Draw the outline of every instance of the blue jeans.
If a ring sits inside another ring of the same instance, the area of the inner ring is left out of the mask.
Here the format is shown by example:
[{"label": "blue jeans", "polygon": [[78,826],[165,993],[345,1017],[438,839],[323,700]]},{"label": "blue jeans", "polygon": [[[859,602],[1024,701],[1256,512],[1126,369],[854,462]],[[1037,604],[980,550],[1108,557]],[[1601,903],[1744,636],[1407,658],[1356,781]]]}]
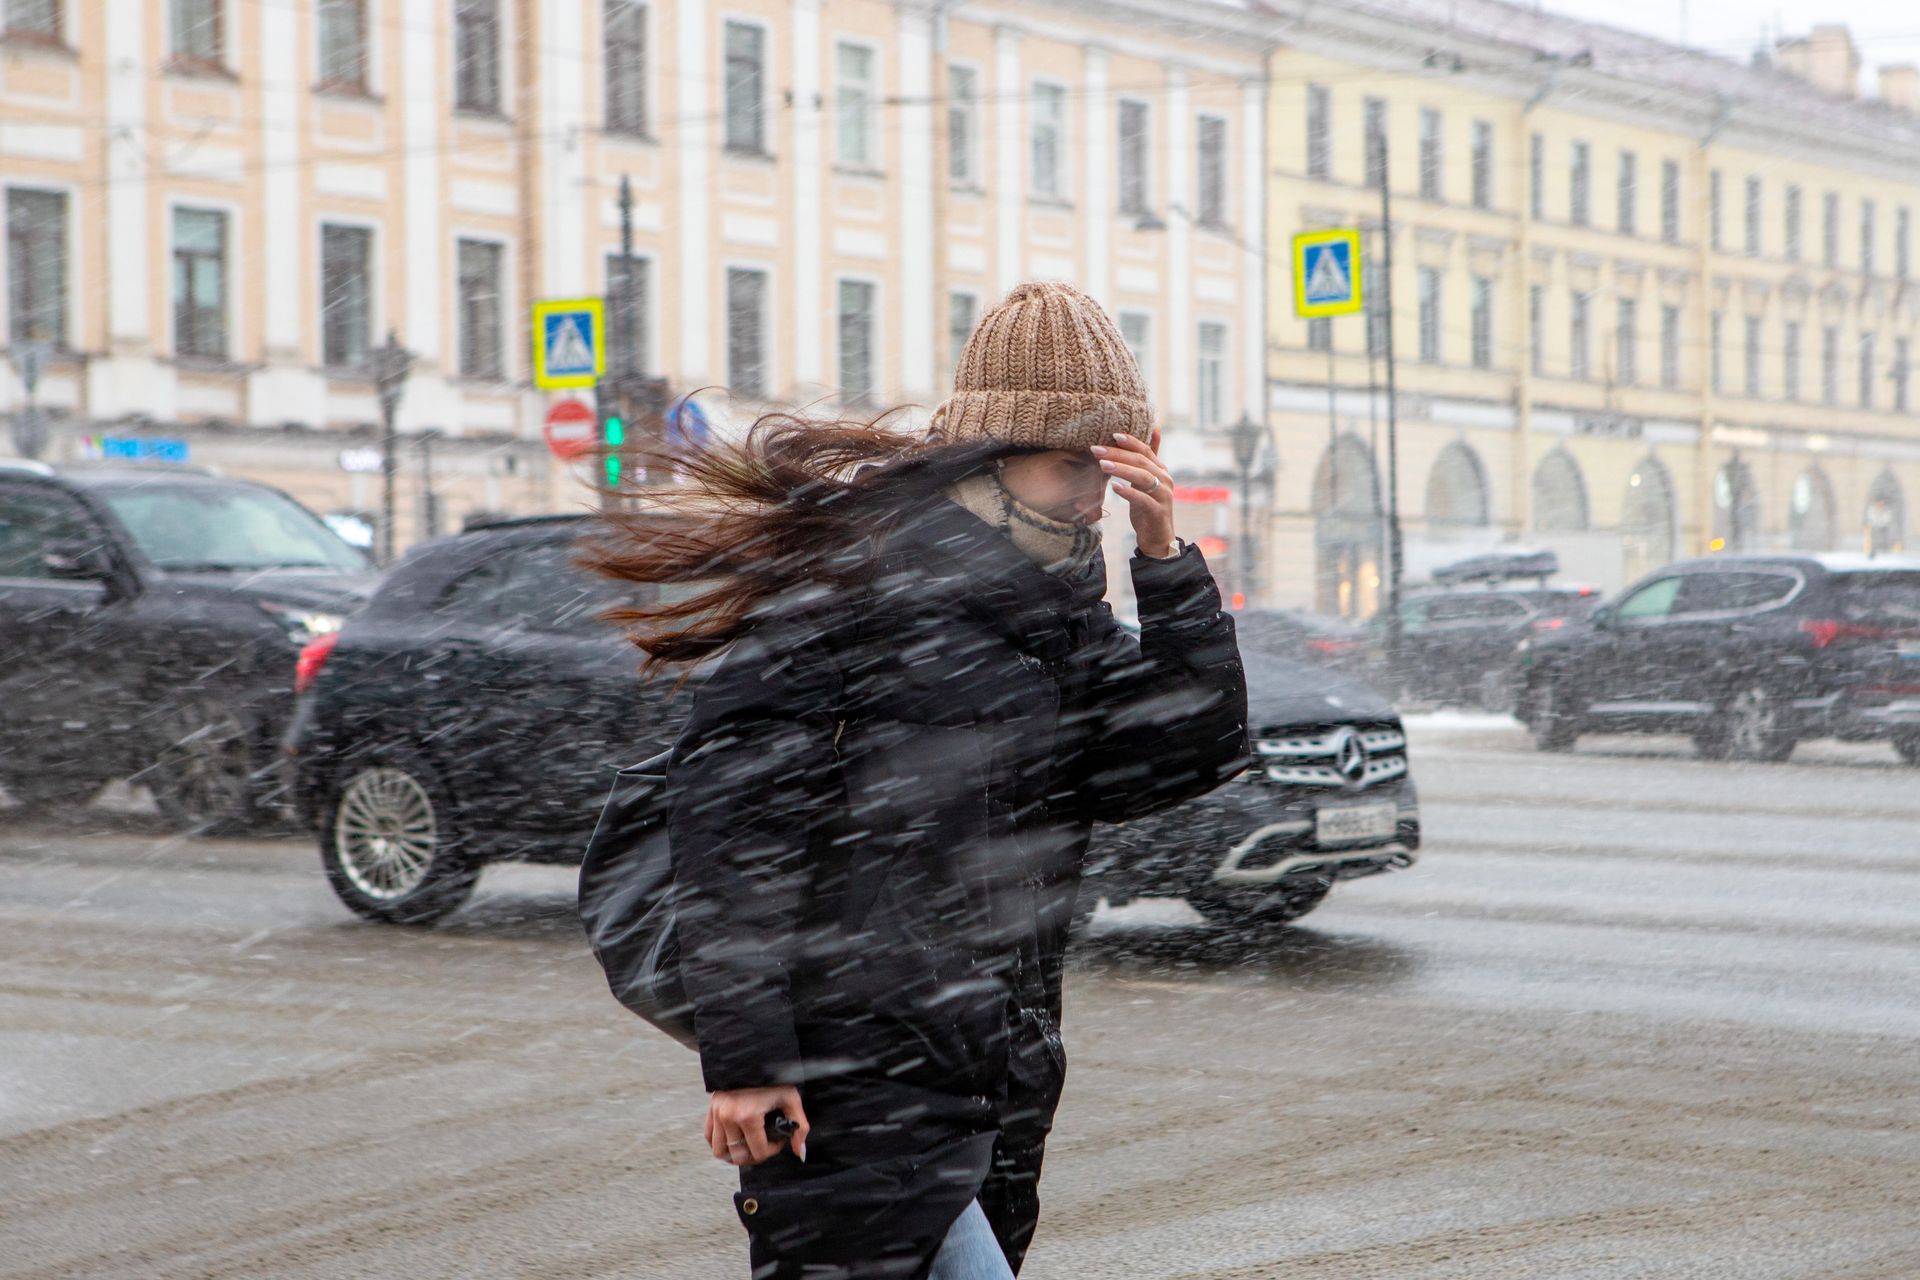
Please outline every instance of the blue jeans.
[{"label": "blue jeans", "polygon": [[977,1200],[972,1202],[951,1227],[936,1256],[928,1280],[1013,1280],[1013,1274]]}]

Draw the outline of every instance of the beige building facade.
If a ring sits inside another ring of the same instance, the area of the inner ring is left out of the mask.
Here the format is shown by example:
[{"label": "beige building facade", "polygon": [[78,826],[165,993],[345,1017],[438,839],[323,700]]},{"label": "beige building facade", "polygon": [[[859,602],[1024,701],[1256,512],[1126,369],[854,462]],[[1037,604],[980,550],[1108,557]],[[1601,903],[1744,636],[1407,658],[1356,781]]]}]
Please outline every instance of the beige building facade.
[{"label": "beige building facade", "polygon": [[[4,289],[7,345],[52,344],[36,400],[54,416],[54,460],[143,439],[182,440],[192,461],[279,484],[317,509],[351,521],[377,506],[378,406],[364,357],[390,331],[417,356],[402,399],[401,545],[426,532],[429,487],[441,532],[475,511],[561,510],[590,500],[583,476],[551,460],[539,437],[550,395],[532,389],[527,309],[535,299],[607,294],[620,270],[619,182],[631,181],[638,323],[612,340],[727,430],[774,406],[836,414],[938,402],[959,336],[1014,283],[1033,276],[1075,280],[1115,311],[1145,365],[1178,467],[1199,476],[1227,468],[1223,429],[1263,403],[1266,23],[1238,6],[1147,1],[937,4],[875,0],[300,0],[260,5],[228,0],[63,0],[21,15],[0,38],[0,180],[8,235]],[[0,412],[16,412],[26,396],[13,364],[0,365]],[[1210,504],[1182,513],[1196,537],[1224,529]]]},{"label": "beige building facade", "polygon": [[1911,68],[1884,72],[1879,102],[1856,97],[1857,56],[1840,28],[1782,45],[1775,66],[1745,66],[1490,0],[1460,0],[1445,27],[1421,20],[1432,6],[1388,0],[1362,7],[1276,5],[1288,25],[1270,64],[1271,414],[1281,459],[1272,497],[1272,601],[1365,617],[1382,601],[1387,473],[1384,341],[1374,317],[1355,315],[1315,324],[1295,319],[1288,243],[1295,232],[1329,226],[1365,227],[1370,299],[1383,301],[1381,200],[1368,138],[1384,136],[1392,220],[1392,318],[1397,380],[1398,490],[1409,582],[1462,555],[1507,546],[1555,548],[1569,576],[1611,591],[1670,558],[1721,551],[1794,549],[1890,552],[1912,545],[1910,505],[1920,493],[1920,434],[1909,383],[1920,318],[1913,221],[1920,212],[1920,127]]}]

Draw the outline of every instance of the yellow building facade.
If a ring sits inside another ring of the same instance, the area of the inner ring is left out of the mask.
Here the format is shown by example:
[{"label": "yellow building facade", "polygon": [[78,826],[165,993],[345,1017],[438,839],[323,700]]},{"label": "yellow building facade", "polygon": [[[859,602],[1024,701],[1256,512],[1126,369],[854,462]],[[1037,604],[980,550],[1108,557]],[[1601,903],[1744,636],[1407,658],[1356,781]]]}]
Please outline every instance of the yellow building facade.
[{"label": "yellow building facade", "polygon": [[1463,0],[1439,28],[1415,4],[1302,8],[1270,58],[1270,405],[1281,461],[1271,502],[1271,600],[1358,617],[1382,600],[1388,471],[1385,351],[1377,317],[1356,315],[1315,323],[1295,319],[1288,242],[1300,230],[1365,227],[1371,303],[1384,301],[1382,209],[1370,137],[1383,137],[1391,202],[1393,342],[1397,385],[1398,493],[1409,582],[1460,556],[1507,545],[1556,549],[1568,576],[1611,590],[1671,558],[1725,550],[1897,550],[1911,543],[1909,503],[1920,490],[1920,438],[1909,381],[1920,312],[1912,219],[1920,212],[1920,130],[1910,69],[1888,69],[1878,103],[1851,95],[1858,62],[1839,28],[1781,48],[1778,67],[1745,66],[1509,5]]}]

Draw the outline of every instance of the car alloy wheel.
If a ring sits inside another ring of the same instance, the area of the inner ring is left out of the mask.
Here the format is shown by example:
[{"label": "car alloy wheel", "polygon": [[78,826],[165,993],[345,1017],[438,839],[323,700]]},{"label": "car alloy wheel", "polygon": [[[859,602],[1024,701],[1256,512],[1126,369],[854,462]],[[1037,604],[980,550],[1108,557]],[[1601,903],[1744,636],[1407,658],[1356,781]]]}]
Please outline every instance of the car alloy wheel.
[{"label": "car alloy wheel", "polygon": [[334,817],[333,834],[342,872],[359,892],[376,901],[390,902],[417,890],[431,867],[439,847],[439,826],[431,797],[417,780],[400,768],[378,767],[356,774],[343,789]]},{"label": "car alloy wheel", "polygon": [[1779,700],[1766,689],[1757,685],[1744,688],[1733,695],[1726,706],[1724,736],[1728,755],[1739,760],[1776,762],[1786,759],[1795,746],[1795,740],[1785,723],[1786,711]]}]

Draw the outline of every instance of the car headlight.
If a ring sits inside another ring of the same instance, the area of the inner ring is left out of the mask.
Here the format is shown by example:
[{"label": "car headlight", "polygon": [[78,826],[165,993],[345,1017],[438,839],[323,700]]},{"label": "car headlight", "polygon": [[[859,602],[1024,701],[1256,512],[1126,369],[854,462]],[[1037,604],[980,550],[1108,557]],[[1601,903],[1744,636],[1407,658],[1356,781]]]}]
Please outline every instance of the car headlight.
[{"label": "car headlight", "polygon": [[345,619],[340,615],[296,607],[263,602],[260,607],[277,621],[286,629],[289,640],[297,646],[302,646],[316,637],[339,631]]}]

